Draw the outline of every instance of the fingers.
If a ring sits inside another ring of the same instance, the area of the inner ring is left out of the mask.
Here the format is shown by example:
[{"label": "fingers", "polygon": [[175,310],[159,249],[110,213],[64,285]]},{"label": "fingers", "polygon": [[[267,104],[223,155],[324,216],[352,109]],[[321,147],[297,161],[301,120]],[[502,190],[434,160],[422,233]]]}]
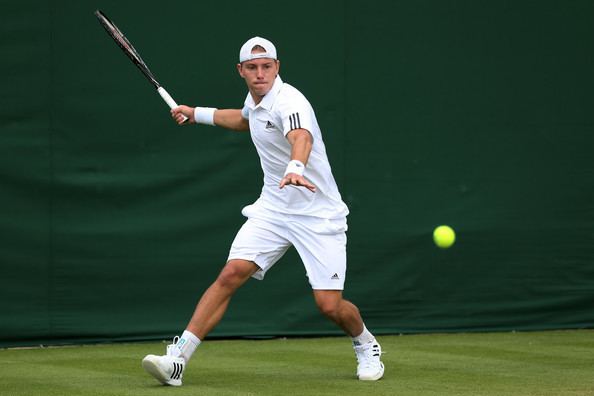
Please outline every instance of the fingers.
[{"label": "fingers", "polygon": [[187,119],[184,115],[180,113],[181,114],[177,114],[174,118],[178,125],[181,125],[185,123]]},{"label": "fingers", "polygon": [[306,179],[302,176],[298,175],[294,173],[289,173],[282,179],[279,185],[279,188],[283,188],[287,185],[292,185],[304,187],[312,192],[316,192],[316,186],[311,183]]},{"label": "fingers", "polygon": [[178,107],[171,109],[171,115],[175,122],[180,126],[183,121],[184,117],[183,113],[182,108],[183,107],[179,106]]},{"label": "fingers", "polygon": [[170,110],[171,115],[175,122],[179,125],[190,123],[194,123],[193,114],[193,109],[187,106],[181,105]]},{"label": "fingers", "polygon": [[179,107],[172,108],[170,112],[172,116],[173,117],[174,117],[179,114],[183,114],[183,111],[182,106],[177,106]]}]

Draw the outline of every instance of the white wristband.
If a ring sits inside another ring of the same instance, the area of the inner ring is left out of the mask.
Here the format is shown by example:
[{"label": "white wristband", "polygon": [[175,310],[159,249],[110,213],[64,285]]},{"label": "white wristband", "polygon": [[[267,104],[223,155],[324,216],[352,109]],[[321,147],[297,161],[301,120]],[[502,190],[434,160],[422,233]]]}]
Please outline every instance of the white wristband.
[{"label": "white wristband", "polygon": [[305,169],[305,165],[300,161],[296,160],[291,160],[288,164],[286,169],[284,175],[285,176],[290,173],[294,173],[301,176],[303,175]]},{"label": "white wristband", "polygon": [[194,111],[194,117],[196,123],[210,125],[215,126],[214,119],[214,114],[217,109],[216,108],[202,107],[196,107]]}]

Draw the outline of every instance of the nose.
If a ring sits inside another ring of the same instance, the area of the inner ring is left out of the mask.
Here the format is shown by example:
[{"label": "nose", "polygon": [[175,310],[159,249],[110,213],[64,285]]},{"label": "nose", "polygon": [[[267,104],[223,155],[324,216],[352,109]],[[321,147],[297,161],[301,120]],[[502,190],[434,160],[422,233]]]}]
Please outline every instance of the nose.
[{"label": "nose", "polygon": [[262,67],[258,67],[257,70],[257,75],[256,75],[258,79],[260,79],[264,78],[264,68]]}]

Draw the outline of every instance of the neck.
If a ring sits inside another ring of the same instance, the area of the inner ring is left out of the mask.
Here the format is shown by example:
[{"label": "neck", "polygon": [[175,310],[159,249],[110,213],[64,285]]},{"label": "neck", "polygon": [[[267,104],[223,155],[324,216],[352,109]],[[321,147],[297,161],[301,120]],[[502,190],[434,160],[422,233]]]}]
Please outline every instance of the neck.
[{"label": "neck", "polygon": [[264,97],[265,95],[260,96],[255,93],[250,91],[250,93],[254,102],[256,105],[260,103]]}]

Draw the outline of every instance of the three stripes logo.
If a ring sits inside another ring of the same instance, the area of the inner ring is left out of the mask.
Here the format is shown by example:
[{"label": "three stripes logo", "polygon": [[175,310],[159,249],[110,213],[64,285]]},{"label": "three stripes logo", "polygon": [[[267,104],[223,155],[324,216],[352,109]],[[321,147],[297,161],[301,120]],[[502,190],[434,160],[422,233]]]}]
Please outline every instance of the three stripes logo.
[{"label": "three stripes logo", "polygon": [[340,279],[337,273],[335,273],[331,278],[331,280],[338,280]]},{"label": "three stripes logo", "polygon": [[174,369],[171,375],[170,379],[176,380],[181,378],[183,371],[183,365],[180,363],[174,362],[173,365]]},{"label": "three stripes logo", "polygon": [[291,130],[296,129],[300,129],[301,127],[299,113],[294,113],[289,116],[290,126],[290,128]]}]

